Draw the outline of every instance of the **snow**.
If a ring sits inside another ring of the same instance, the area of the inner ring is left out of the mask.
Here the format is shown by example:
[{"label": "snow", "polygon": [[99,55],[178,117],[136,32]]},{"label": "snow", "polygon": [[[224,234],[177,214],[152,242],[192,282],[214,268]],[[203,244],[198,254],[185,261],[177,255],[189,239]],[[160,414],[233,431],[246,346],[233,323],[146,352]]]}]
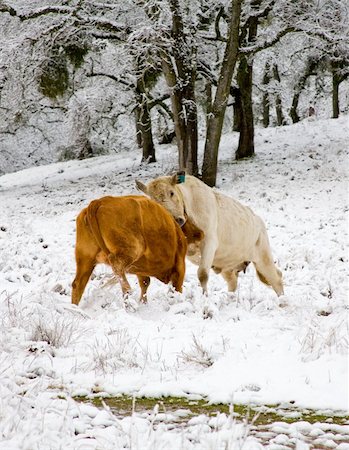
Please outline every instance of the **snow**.
[{"label": "snow", "polygon": [[[135,178],[145,181],[176,169],[175,151],[171,146],[159,148],[156,165],[139,166],[139,155],[127,152],[81,161],[71,161],[28,169],[0,177],[0,318],[0,448],[13,449],[59,448],[72,449],[119,448],[152,449],[237,448],[239,442],[244,449],[261,448],[261,444],[230,416],[220,415],[215,423],[207,416],[192,419],[185,429],[172,429],[162,421],[155,427],[154,418],[135,415],[118,419],[106,408],[100,409],[76,402],[71,396],[84,394],[154,396],[204,396],[211,402],[270,404],[293,402],[296,407],[348,412],[348,149],[349,121],[347,115],[335,120],[304,121],[292,126],[256,130],[256,158],[235,163],[232,159],[237,134],[223,136],[220,154],[218,189],[248,205],[266,221],[275,260],[285,276],[285,296],[281,299],[259,282],[251,266],[240,278],[236,294],[227,294],[224,280],[214,273],[210,274],[208,299],[202,295],[194,266],[188,262],[183,294],[175,293],[155,279],[150,283],[148,305],[138,304],[139,293],[135,277],[128,277],[134,289],[131,300],[135,310],[125,310],[119,286],[102,287],[110,274],[109,268],[100,265],[89,283],[79,307],[70,304],[71,284],[74,277],[75,217],[91,200],[102,196],[136,193]],[[300,449],[309,447],[297,434],[318,436],[318,444],[330,448],[337,445],[331,436],[331,424],[314,427],[302,422],[302,426],[283,423],[268,448],[281,448],[291,441]],[[204,320],[203,311],[208,303],[213,318]],[[347,444],[344,440],[337,448],[346,449]]]}]

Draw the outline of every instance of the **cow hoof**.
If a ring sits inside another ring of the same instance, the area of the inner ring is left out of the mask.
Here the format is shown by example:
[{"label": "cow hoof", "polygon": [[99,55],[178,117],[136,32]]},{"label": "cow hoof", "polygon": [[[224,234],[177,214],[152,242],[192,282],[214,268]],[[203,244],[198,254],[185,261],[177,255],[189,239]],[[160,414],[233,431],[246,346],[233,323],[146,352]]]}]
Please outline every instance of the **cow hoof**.
[{"label": "cow hoof", "polygon": [[280,308],[284,308],[288,306],[289,306],[289,302],[287,297],[286,295],[282,295],[278,297],[278,304]]}]

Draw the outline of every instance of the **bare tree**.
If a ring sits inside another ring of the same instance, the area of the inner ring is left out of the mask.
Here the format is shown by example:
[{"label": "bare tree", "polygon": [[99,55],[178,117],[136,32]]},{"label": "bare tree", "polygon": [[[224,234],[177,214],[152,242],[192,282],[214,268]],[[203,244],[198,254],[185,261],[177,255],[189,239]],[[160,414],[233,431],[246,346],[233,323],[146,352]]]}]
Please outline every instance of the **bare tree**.
[{"label": "bare tree", "polygon": [[232,0],[231,5],[231,17],[229,27],[229,32],[223,59],[220,70],[220,73],[215,96],[208,121],[205,145],[203,166],[202,169],[202,178],[204,182],[210,186],[216,185],[218,153],[219,145],[221,136],[224,116],[230,91],[233,74],[238,57],[239,39],[239,31],[242,0]]},{"label": "bare tree", "polygon": [[178,0],[169,0],[170,9],[172,17],[172,24],[170,32],[173,44],[168,50],[162,49],[162,64],[163,72],[170,90],[173,116],[179,156],[179,169],[186,169],[189,174],[198,175],[197,152],[198,135],[197,124],[197,108],[195,94],[196,68],[196,49],[194,41],[185,33],[183,19]]}]

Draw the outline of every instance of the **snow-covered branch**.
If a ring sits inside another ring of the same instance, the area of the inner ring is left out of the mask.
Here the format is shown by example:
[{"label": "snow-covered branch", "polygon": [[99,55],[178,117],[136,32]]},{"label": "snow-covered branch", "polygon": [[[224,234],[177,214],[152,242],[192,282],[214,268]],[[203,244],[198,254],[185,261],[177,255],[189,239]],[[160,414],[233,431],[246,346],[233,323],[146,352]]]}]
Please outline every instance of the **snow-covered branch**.
[{"label": "snow-covered branch", "polygon": [[300,31],[302,31],[294,27],[288,26],[282,30],[277,33],[273,39],[260,44],[256,43],[255,45],[246,47],[242,47],[239,49],[240,53],[248,55],[251,55],[263,50],[264,50],[273,46],[279,42],[281,38],[290,33]]}]

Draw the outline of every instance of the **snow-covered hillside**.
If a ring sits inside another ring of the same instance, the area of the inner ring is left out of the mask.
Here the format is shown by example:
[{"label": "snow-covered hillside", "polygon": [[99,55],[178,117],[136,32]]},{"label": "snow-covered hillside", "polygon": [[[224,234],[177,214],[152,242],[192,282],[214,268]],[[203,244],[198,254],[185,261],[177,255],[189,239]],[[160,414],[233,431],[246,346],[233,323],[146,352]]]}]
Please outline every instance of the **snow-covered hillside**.
[{"label": "snow-covered hillside", "polygon": [[[179,448],[232,448],[242,431],[226,419],[217,428],[216,445],[205,447],[210,428],[196,428],[197,441],[166,427],[152,431],[151,421],[134,417],[116,421],[107,410],[97,413],[94,407],[78,405],[71,396],[96,393],[147,396],[173,395],[177,396],[200,395],[214,402],[271,404],[292,401],[297,407],[348,411],[348,153],[349,121],[347,116],[336,120],[305,121],[293,126],[256,130],[256,156],[252,161],[233,162],[233,155],[238,135],[225,135],[222,140],[219,166],[218,189],[248,205],[265,220],[275,259],[284,276],[285,296],[281,299],[259,282],[252,267],[240,276],[238,290],[234,295],[226,293],[225,280],[211,272],[208,299],[202,296],[194,265],[188,263],[183,295],[169,293],[169,287],[155,280],[151,282],[148,305],[138,305],[139,292],[135,277],[129,277],[134,289],[132,298],[136,311],[124,310],[120,286],[102,287],[111,271],[101,265],[89,283],[79,307],[70,305],[71,283],[75,275],[74,248],[76,214],[93,199],[103,196],[136,193],[135,178],[145,181],[177,169],[174,147],[158,148],[158,162],[150,166],[139,166],[139,154],[126,153],[29,169],[0,177],[0,448],[6,449]],[[213,312],[213,318],[204,321],[202,311],[207,300]],[[243,448],[259,448],[255,439],[246,439]]]}]

